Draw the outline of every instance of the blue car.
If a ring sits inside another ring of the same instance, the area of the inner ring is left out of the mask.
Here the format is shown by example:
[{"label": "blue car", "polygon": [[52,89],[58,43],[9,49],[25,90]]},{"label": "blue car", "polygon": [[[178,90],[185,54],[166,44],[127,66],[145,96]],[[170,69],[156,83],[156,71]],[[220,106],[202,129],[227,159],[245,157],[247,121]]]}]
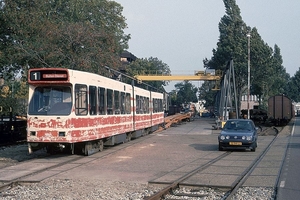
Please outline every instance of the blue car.
[{"label": "blue car", "polygon": [[250,149],[251,151],[255,151],[257,147],[257,139],[258,137],[257,132],[258,128],[255,125],[252,120],[246,119],[230,119],[228,120],[227,120],[219,136],[218,137],[219,147],[219,151],[221,151],[227,149]]}]

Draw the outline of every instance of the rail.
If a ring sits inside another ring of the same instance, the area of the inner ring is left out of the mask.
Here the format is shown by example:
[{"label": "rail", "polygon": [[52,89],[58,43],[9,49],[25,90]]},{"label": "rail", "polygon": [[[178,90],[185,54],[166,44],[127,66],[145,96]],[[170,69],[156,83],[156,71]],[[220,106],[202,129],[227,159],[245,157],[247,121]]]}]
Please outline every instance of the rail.
[{"label": "rail", "polygon": [[[151,196],[144,198],[146,200],[152,200],[171,199],[175,199],[173,198],[167,197],[167,195],[176,196],[188,196],[190,195],[179,193],[178,192],[179,195],[174,191],[178,189],[182,186],[187,186],[191,187],[196,186],[194,187],[199,187],[199,185],[188,184],[184,183],[184,181],[205,169],[210,166],[214,163],[221,160],[222,159],[232,153],[231,151],[227,151],[218,157],[205,164],[205,165],[201,166],[194,170],[189,172],[176,180],[168,183],[159,182],[151,181],[147,183],[152,184],[158,185],[161,184],[167,185],[166,186]],[[242,186],[253,171],[262,160],[264,157],[276,140],[278,136],[278,132],[279,132],[276,128],[272,127],[275,129],[276,133],[275,137],[272,140],[267,146],[249,166],[245,168],[245,169],[241,174],[232,184],[232,185],[227,188],[223,186],[219,188],[222,189],[228,190],[224,195],[222,199],[227,200],[234,199],[234,196],[239,188],[243,187]],[[189,197],[201,197],[197,194],[192,194],[194,195]],[[208,187],[210,186],[206,185],[204,186]]]}]

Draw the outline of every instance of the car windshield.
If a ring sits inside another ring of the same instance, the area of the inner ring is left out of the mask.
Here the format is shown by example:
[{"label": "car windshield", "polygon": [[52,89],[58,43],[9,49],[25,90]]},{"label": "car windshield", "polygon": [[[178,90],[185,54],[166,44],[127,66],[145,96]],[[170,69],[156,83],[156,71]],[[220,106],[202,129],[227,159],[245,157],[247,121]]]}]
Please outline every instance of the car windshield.
[{"label": "car windshield", "polygon": [[47,86],[48,87],[36,87],[34,91],[33,95],[30,101],[29,106],[28,114],[35,115],[69,115],[71,112],[72,99],[71,96],[71,88],[69,87],[55,86],[51,87]]},{"label": "car windshield", "polygon": [[224,127],[225,130],[252,130],[253,128],[250,122],[248,121],[227,121]]}]

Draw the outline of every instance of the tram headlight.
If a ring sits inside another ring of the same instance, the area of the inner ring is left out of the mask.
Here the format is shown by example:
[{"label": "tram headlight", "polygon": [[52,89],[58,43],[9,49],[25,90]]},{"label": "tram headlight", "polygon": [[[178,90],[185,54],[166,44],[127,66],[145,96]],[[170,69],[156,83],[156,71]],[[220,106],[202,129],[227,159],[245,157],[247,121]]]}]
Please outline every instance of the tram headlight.
[{"label": "tram headlight", "polygon": [[34,131],[30,131],[30,136],[36,136],[36,132]]},{"label": "tram headlight", "polygon": [[59,136],[61,137],[65,137],[66,136],[65,132],[59,132]]}]

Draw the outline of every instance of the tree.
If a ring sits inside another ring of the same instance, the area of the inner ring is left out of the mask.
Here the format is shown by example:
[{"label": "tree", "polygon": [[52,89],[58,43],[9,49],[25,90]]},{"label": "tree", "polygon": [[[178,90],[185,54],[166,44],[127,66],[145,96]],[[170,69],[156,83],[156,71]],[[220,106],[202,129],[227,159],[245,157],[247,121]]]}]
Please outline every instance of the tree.
[{"label": "tree", "polygon": [[234,61],[235,76],[237,93],[237,101],[241,103],[241,98],[242,94],[246,91],[247,79],[247,39],[246,35],[249,33],[250,29],[243,21],[241,16],[239,7],[236,4],[235,0],[223,0],[225,6],[225,10],[226,14],[221,18],[219,25],[219,33],[220,31],[219,41],[217,44],[217,49],[213,49],[213,57],[209,60],[204,58],[204,66],[210,69],[214,69],[221,70],[225,73],[226,69],[226,65],[229,60],[233,59]]},{"label": "tree", "polygon": [[[133,77],[140,74],[147,75],[163,75],[170,74],[170,69],[168,65],[164,63],[160,60],[157,58],[151,57],[149,58],[145,58],[137,59],[133,62],[127,67],[128,73],[129,74]],[[163,85],[164,86],[168,85],[169,81],[165,81],[161,80],[163,81],[142,81],[145,83],[152,86],[153,87],[164,91]]]},{"label": "tree", "polygon": [[[176,91],[172,91],[171,100],[172,105],[176,105],[179,106],[183,104],[187,104],[191,102],[198,102],[197,94],[198,90],[198,88],[197,88],[188,81],[186,81],[179,83],[175,84]],[[173,94],[177,93],[176,94],[176,95]]]},{"label": "tree", "polygon": [[295,75],[289,79],[285,92],[285,94],[291,98],[294,102],[300,102],[300,68],[296,71]]},{"label": "tree", "polygon": [[9,115],[11,111],[14,114],[18,113],[19,114],[26,115],[27,110],[26,109],[28,97],[28,87],[27,82],[21,79],[17,79],[17,80],[13,79],[9,79],[7,78],[7,74],[4,74],[4,78],[1,82],[0,87],[0,105],[1,109],[0,110],[0,114],[5,115]]},{"label": "tree", "polygon": [[123,8],[117,3],[113,1],[103,0],[93,0],[87,1],[83,0],[31,1],[24,1],[16,0],[4,1],[0,1],[3,6],[1,8],[0,21],[3,22],[5,27],[9,27],[4,34],[1,35],[1,50],[0,59],[2,66],[12,66],[15,70],[19,70],[25,67],[33,68],[40,67],[62,67],[98,73],[106,72],[100,67],[108,66],[112,68],[116,68],[120,66],[120,53],[128,47],[128,41],[131,35],[126,35],[123,30],[127,25],[124,18],[121,13]]},{"label": "tree", "polygon": [[[121,14],[123,9],[120,4],[113,1],[105,0],[70,0],[38,1],[9,0],[0,0],[0,76],[4,77],[7,83],[18,75],[22,74],[22,80],[26,79],[28,68],[47,67],[58,67],[74,69],[107,75],[108,71],[104,70],[106,65],[117,70],[121,65],[119,54],[128,47],[128,42],[130,35],[125,34],[124,30],[127,26],[125,19]],[[10,95],[6,97],[2,97],[0,106],[9,107],[13,107],[16,111],[19,103],[15,98]],[[24,91],[24,84],[15,84],[14,87],[9,86],[11,92],[15,88],[14,95],[16,94],[19,99],[24,99],[27,94],[20,94]]]},{"label": "tree", "polygon": [[283,64],[283,60],[280,52],[280,48],[275,44],[272,58],[271,62],[272,66],[272,76],[273,74],[271,88],[272,88],[269,93],[269,96],[271,96],[279,94],[284,94],[286,90],[287,86],[288,81],[289,83],[290,76],[286,71],[286,70],[282,64]]},{"label": "tree", "polygon": [[[252,32],[254,36],[259,39],[254,40],[256,43],[253,44],[251,50],[251,60],[252,70],[253,76],[251,85],[253,89],[251,94],[257,95],[262,102],[262,104],[266,104],[269,97],[279,94],[283,94],[285,90],[287,83],[289,79],[289,74],[287,74],[285,69],[282,65],[283,61],[280,53],[280,49],[275,43],[274,51],[269,47],[265,44],[262,41],[255,28]],[[257,41],[260,42],[260,44],[257,44]]]},{"label": "tree", "polygon": [[214,106],[215,102],[215,97],[218,91],[218,90],[211,89],[215,87],[215,83],[211,81],[205,81],[198,90],[199,95],[198,98],[200,100],[205,100],[205,107]]},{"label": "tree", "polygon": [[[250,79],[251,93],[258,96],[264,103],[267,101],[268,97],[283,90],[285,88],[285,84],[288,80],[288,75],[282,65],[282,60],[279,47],[275,44],[275,52],[263,41],[256,28],[250,28],[244,23],[240,14],[240,10],[236,4],[235,0],[223,0],[226,9],[226,13],[222,18],[219,24],[219,28],[220,34],[219,41],[217,44],[217,49],[213,49],[213,56],[209,61],[206,57],[203,61],[204,66],[210,69],[222,69],[225,73],[226,67],[226,63],[231,59],[233,59],[234,63],[238,107],[240,111],[241,96],[247,94],[248,82],[248,66],[247,62],[250,58]],[[250,56],[248,59],[248,48],[250,48]],[[251,34],[251,38],[247,38],[247,34]],[[206,95],[210,92],[205,91]]]},{"label": "tree", "polygon": [[[272,66],[271,58],[272,56],[272,49],[263,41],[256,28],[251,29],[251,35],[249,39],[251,41],[250,48],[250,72],[251,76],[250,81],[251,89],[250,94],[258,96],[258,100],[263,100],[263,102],[267,102],[268,96],[265,92],[269,82],[271,81],[273,76],[271,68]],[[259,103],[262,104],[262,102]]]}]

